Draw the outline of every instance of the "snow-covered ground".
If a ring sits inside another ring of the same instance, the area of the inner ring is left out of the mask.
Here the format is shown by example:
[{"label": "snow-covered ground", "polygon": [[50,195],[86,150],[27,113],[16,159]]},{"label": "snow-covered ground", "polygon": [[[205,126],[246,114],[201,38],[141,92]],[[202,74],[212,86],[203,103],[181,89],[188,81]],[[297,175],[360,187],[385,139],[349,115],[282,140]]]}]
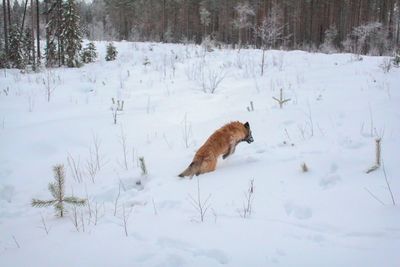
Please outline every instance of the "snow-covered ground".
[{"label": "snow-covered ground", "polygon": [[[115,62],[104,61],[106,43],[100,42],[96,45],[100,55],[98,61],[78,69],[57,68],[36,73],[22,74],[15,70],[0,70],[0,266],[8,267],[29,266],[172,266],[400,266],[400,168],[399,164],[400,134],[400,69],[392,69],[386,74],[380,66],[387,58],[379,57],[364,57],[360,62],[351,54],[314,54],[298,51],[267,51],[265,75],[260,76],[261,50],[217,50],[206,53],[201,46],[121,42],[116,44],[120,54]],[[190,163],[196,150],[211,133],[226,123],[235,120],[250,123],[255,142],[239,144],[234,155],[225,160],[219,159],[217,170],[193,179],[178,179],[177,175]],[[51,199],[47,184],[53,181],[52,166],[63,163],[66,171],[66,194],[89,198],[90,206],[78,210],[78,226],[74,226],[72,210],[63,218],[56,217],[53,208],[33,208],[30,204],[32,198]],[[364,173],[375,162],[375,140],[378,136],[382,138],[382,160],[397,206],[393,205],[382,167],[369,174]],[[202,202],[209,198],[209,208],[202,223],[190,200],[198,197],[198,181]],[[242,217],[245,194],[254,178],[254,190],[251,216]],[[95,144],[99,147],[101,168],[92,179],[87,167],[95,162]],[[113,121],[112,100],[124,100],[123,111],[118,112],[116,126]],[[272,97],[278,97],[282,87],[284,98],[292,99],[281,108]],[[67,161],[74,161],[83,177],[78,182]],[[144,157],[148,173],[142,176],[138,157]],[[303,162],[310,168],[308,172],[301,172]],[[212,84],[220,81],[212,95]],[[126,215],[127,237],[124,226],[124,210]]]}]

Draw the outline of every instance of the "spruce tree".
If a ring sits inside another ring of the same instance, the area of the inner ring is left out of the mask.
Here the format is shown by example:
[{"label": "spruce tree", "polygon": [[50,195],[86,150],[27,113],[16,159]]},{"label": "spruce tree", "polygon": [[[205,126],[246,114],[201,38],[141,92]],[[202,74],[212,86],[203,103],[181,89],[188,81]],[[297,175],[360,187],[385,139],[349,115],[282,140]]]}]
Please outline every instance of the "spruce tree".
[{"label": "spruce tree", "polygon": [[86,199],[83,199],[72,196],[68,197],[65,196],[65,173],[63,165],[57,165],[53,167],[55,182],[49,183],[48,188],[53,197],[54,198],[50,200],[46,200],[32,199],[31,205],[34,207],[44,207],[53,206],[58,213],[59,217],[63,217],[65,212],[65,203],[72,205],[78,206],[82,206],[86,204]]},{"label": "spruce tree", "polygon": [[62,26],[63,30],[62,35],[64,42],[64,49],[65,53],[66,63],[68,67],[77,67],[80,65],[79,60],[79,54],[81,50],[82,46],[82,35],[81,30],[79,25],[80,19],[78,12],[76,8],[75,0],[67,0],[64,5],[63,19]]},{"label": "spruce tree", "polygon": [[111,61],[115,60],[118,53],[118,52],[112,42],[110,42],[107,46],[107,51],[106,58],[105,56],[106,61]]},{"label": "spruce tree", "polygon": [[45,7],[46,9],[44,13],[46,20],[46,24],[45,28],[46,32],[46,44],[45,49],[46,67],[52,67],[59,63],[59,66],[61,66],[61,58],[60,51],[58,48],[57,44],[60,44],[61,40],[61,18],[58,14],[60,13],[59,10],[60,1],[56,0],[45,0]]},{"label": "spruce tree", "polygon": [[20,69],[24,69],[26,65],[26,60],[25,60],[23,51],[22,46],[22,37],[21,33],[19,29],[16,25],[12,25],[9,32],[9,44],[11,49],[10,50],[8,54],[8,57],[11,64],[11,67]]},{"label": "spruce tree", "polygon": [[85,63],[89,63],[94,62],[97,58],[97,54],[95,45],[93,42],[89,42],[85,48],[83,50],[81,56],[82,61]]},{"label": "spruce tree", "polygon": [[34,41],[31,28],[25,28],[25,30],[22,37],[22,43],[23,55],[26,61],[26,64],[33,64],[32,51],[32,49]]}]

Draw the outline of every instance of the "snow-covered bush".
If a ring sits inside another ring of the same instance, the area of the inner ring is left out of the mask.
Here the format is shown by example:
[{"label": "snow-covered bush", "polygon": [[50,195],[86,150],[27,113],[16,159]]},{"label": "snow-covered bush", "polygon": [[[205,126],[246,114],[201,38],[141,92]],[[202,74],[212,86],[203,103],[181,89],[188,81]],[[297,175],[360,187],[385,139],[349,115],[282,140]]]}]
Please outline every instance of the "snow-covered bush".
[{"label": "snow-covered bush", "polygon": [[217,46],[217,48],[221,48],[221,44],[214,39],[213,36],[207,35],[203,40],[201,44],[201,46],[208,52],[212,52]]},{"label": "snow-covered bush", "polygon": [[381,64],[380,63],[380,68],[382,69],[384,73],[388,73],[390,70],[392,66],[392,63],[390,59],[388,58],[384,58]]},{"label": "snow-covered bush", "polygon": [[381,23],[377,22],[373,22],[364,24],[354,28],[351,33],[347,35],[347,37],[342,44],[345,50],[345,51],[357,54],[383,55],[388,48],[387,37],[387,30]]},{"label": "snow-covered bush", "polygon": [[335,25],[332,25],[330,28],[325,31],[325,34],[324,41],[320,48],[322,52],[327,53],[332,53],[337,52],[338,34],[338,32]]},{"label": "snow-covered bush", "polygon": [[114,46],[112,42],[110,42],[107,46],[107,51],[106,58],[105,56],[106,61],[112,61],[116,59],[118,52],[115,46]]}]

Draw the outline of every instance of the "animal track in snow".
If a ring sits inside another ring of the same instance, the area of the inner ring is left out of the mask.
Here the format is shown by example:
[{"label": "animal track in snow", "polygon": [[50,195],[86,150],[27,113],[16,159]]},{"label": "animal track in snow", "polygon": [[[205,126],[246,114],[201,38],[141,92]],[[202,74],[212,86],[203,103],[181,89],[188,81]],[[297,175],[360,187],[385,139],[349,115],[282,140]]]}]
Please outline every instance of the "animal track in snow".
[{"label": "animal track in snow", "polygon": [[339,175],[328,175],[320,180],[319,184],[323,189],[327,189],[331,188],[337,184],[341,179]]},{"label": "animal track in snow", "polygon": [[308,219],[312,217],[312,210],[308,207],[294,204],[291,202],[287,202],[284,206],[286,213],[288,216],[292,216],[298,219],[305,220],[303,219]]}]

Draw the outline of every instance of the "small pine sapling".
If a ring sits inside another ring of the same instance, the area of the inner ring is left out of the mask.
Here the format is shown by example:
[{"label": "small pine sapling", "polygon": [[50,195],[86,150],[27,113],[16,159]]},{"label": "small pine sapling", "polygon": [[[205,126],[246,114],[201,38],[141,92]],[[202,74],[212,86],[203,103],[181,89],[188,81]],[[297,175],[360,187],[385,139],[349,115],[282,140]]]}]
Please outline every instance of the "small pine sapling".
[{"label": "small pine sapling", "polygon": [[291,100],[292,99],[284,99],[283,96],[283,90],[281,87],[280,92],[280,97],[279,99],[275,97],[271,97],[279,103],[280,108],[282,108],[283,104]]},{"label": "small pine sapling", "polygon": [[49,184],[48,188],[54,199],[49,200],[45,200],[33,199],[31,203],[32,207],[44,207],[53,206],[60,217],[63,217],[65,212],[64,204],[69,204],[75,206],[84,206],[86,203],[86,199],[83,199],[72,196],[66,197],[65,194],[65,173],[63,165],[56,165],[53,167],[55,182]]},{"label": "small pine sapling", "polygon": [[89,42],[85,48],[84,47],[81,54],[81,58],[84,63],[90,63],[94,62],[97,58],[97,54],[96,47],[94,43],[95,42]]},{"label": "small pine sapling", "polygon": [[112,61],[116,59],[118,52],[115,46],[114,46],[112,42],[110,42],[107,46],[107,51],[106,58],[105,56],[106,61]]}]

